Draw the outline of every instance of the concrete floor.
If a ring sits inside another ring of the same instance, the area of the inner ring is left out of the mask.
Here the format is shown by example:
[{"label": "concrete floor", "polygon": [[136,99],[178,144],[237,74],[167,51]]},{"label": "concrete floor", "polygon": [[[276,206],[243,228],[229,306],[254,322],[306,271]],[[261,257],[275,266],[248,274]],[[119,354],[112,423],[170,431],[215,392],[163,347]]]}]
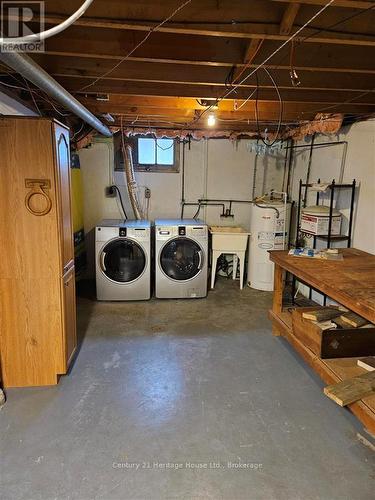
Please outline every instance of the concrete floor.
[{"label": "concrete floor", "polygon": [[9,390],[7,403],[0,412],[1,464],[1,498],[5,500],[68,499],[266,499],[374,499],[374,462],[373,452],[357,441],[357,422],[351,415],[323,395],[321,382],[282,339],[272,337],[266,312],[270,304],[271,294],[247,289],[240,292],[236,283],[222,279],[207,299],[179,301],[151,301],[143,303],[99,303],[83,297],[78,302],[79,330],[84,337],[81,349],[69,376],[63,377],[57,387]]}]

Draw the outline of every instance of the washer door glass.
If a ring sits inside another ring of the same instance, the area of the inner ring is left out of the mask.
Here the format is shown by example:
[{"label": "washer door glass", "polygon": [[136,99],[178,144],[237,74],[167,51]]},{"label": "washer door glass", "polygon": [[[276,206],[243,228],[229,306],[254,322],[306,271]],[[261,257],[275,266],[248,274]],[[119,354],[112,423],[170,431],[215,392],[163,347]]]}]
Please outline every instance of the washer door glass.
[{"label": "washer door glass", "polygon": [[133,241],[128,239],[118,239],[107,244],[104,248],[101,254],[101,268],[107,277],[114,281],[122,283],[134,281],[142,275],[146,265],[146,259],[145,254],[140,245]]},{"label": "washer door glass", "polygon": [[160,264],[162,269],[167,276],[172,279],[181,281],[190,279],[196,276],[200,271],[202,267],[202,251],[198,244],[187,238],[177,238],[167,243],[163,248],[160,257]]}]

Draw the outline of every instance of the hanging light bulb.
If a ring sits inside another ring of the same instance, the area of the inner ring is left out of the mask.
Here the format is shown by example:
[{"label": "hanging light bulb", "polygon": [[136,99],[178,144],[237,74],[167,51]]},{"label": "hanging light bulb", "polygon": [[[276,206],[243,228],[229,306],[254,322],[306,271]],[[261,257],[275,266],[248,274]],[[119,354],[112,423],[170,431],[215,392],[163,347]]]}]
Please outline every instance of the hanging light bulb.
[{"label": "hanging light bulb", "polygon": [[216,123],[216,118],[214,114],[212,113],[210,114],[209,115],[207,121],[207,125],[211,127],[213,127]]}]

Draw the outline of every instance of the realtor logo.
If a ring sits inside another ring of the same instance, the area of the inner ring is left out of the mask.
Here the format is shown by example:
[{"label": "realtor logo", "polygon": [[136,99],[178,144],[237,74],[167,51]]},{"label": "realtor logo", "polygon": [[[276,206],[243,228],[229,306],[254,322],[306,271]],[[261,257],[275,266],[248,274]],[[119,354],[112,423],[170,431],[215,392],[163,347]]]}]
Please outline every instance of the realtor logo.
[{"label": "realtor logo", "polygon": [[1,1],[1,41],[3,42],[0,47],[1,52],[44,52],[44,41],[38,39],[36,35],[44,31],[44,25],[45,1]]}]

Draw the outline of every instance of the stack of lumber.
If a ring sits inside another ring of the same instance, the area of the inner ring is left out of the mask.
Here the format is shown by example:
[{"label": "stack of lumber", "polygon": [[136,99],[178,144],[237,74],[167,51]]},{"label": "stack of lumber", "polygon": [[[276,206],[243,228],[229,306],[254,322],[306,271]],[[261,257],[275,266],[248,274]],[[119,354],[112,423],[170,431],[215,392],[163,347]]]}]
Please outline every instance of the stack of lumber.
[{"label": "stack of lumber", "polygon": [[324,388],[324,393],[335,402],[341,406],[345,406],[349,404],[369,396],[375,395],[375,371],[370,371],[362,375],[345,380],[337,384],[331,385]]},{"label": "stack of lumber", "polygon": [[356,314],[339,307],[332,306],[328,307],[318,306],[313,307],[301,308],[296,308],[292,310],[292,324],[294,336],[298,339],[308,348],[321,359],[371,356],[375,355],[375,324],[369,324],[367,320]]},{"label": "stack of lumber", "polygon": [[315,310],[311,310],[303,313],[302,318],[316,322],[317,325],[324,327],[321,329],[327,329],[327,324],[332,324],[332,329],[337,327],[346,329],[359,328],[372,328],[375,326],[364,318],[353,312],[349,311],[343,311],[338,307],[328,306],[330,307],[320,307]]}]

